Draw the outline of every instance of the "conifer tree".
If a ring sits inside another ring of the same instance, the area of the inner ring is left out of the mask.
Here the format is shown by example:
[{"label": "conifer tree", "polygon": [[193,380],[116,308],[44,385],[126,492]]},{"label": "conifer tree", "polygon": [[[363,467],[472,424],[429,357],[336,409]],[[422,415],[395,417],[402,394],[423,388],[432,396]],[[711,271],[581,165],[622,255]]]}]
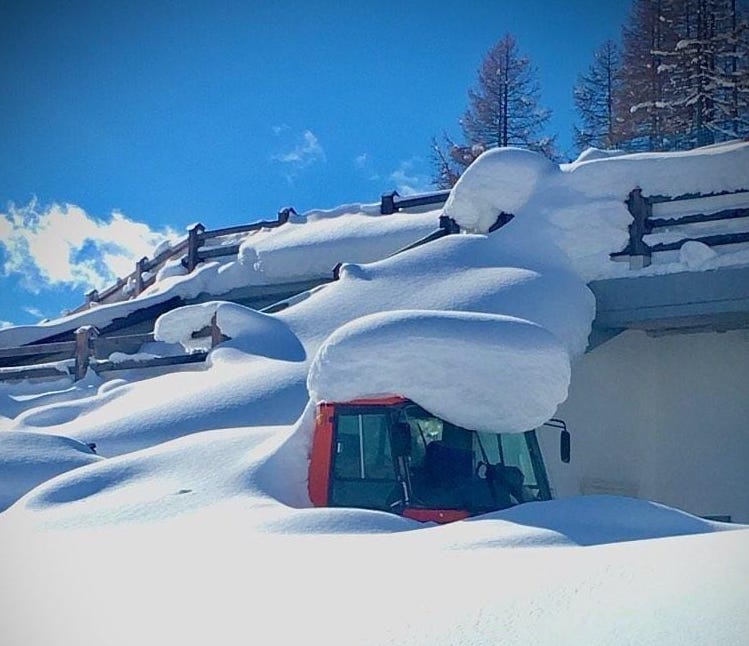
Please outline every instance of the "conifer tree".
[{"label": "conifer tree", "polygon": [[668,100],[665,78],[670,69],[665,53],[673,51],[677,42],[676,34],[672,28],[672,22],[667,15],[668,0],[634,0],[629,22],[623,29],[622,82],[620,93],[615,103],[616,107],[616,119],[622,131],[623,147],[638,150],[664,150],[670,147],[668,135],[673,129],[671,105]]},{"label": "conifer tree", "polygon": [[543,151],[549,148],[550,140],[540,135],[550,116],[550,111],[540,107],[538,103],[540,91],[536,71],[531,65],[529,59],[519,54],[515,38],[508,33],[488,52],[479,70],[477,87],[469,91],[469,107],[461,120],[464,136],[471,144],[479,143],[486,147],[517,145]]},{"label": "conifer tree", "polygon": [[469,106],[460,122],[466,143],[460,146],[446,136],[442,148],[433,138],[432,145],[432,157],[435,185],[444,189],[452,186],[465,168],[482,152],[490,147],[519,146],[539,151],[550,157],[554,157],[555,138],[542,136],[542,131],[550,116],[550,111],[539,107],[540,91],[536,72],[527,57],[520,56],[514,36],[507,34],[490,49],[479,68],[476,88],[469,90]]},{"label": "conifer tree", "polygon": [[591,146],[606,149],[613,148],[621,138],[620,131],[615,116],[615,107],[614,102],[620,93],[621,81],[621,65],[618,47],[614,41],[608,40],[595,52],[594,59],[586,74],[580,75],[573,92],[574,101],[582,124],[574,127],[574,143],[581,150]]}]

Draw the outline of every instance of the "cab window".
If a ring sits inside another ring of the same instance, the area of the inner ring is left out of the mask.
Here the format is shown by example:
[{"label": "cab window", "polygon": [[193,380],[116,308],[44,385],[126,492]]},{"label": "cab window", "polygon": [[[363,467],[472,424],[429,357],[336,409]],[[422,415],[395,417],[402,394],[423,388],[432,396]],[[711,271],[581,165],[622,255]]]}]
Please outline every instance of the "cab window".
[{"label": "cab window", "polygon": [[337,415],[336,419],[332,474],[331,503],[336,506],[353,506],[388,510],[393,500],[394,494],[398,490],[389,437],[389,417],[384,413],[344,413]]}]

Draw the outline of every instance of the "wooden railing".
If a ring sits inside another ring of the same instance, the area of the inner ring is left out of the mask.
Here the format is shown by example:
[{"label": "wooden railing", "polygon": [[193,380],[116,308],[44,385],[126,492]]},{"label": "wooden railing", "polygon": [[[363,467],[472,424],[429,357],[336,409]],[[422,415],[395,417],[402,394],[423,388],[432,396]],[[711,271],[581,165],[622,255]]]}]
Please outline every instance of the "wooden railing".
[{"label": "wooden railing", "polygon": [[[36,378],[48,378],[72,376],[75,382],[82,379],[90,367],[95,373],[128,369],[180,365],[205,361],[209,350],[200,350],[176,356],[154,356],[147,359],[133,355],[144,343],[154,341],[153,333],[108,337],[99,337],[95,326],[83,326],[75,331],[75,340],[22,346],[13,348],[0,348],[0,360],[13,362],[17,360],[24,363],[0,368],[0,381],[11,381]],[[209,325],[191,336],[195,339],[210,338],[210,349],[228,339],[218,328],[215,313]],[[118,351],[132,356],[115,362],[108,358],[100,359]]]},{"label": "wooden railing", "polygon": [[[181,257],[181,264],[191,273],[199,264],[208,259],[236,255],[241,243],[215,244],[209,247],[208,242],[266,228],[275,228],[287,223],[291,214],[296,215],[296,211],[291,207],[286,207],[278,212],[276,220],[255,222],[248,224],[212,230],[207,230],[202,223],[195,224],[188,231],[187,237],[151,259],[144,257],[136,262],[135,270],[103,291],[92,290],[86,294],[86,302],[70,312],[75,313],[87,310],[94,304],[105,304],[123,301],[136,297],[155,282],[157,272],[171,259]],[[380,210],[381,214],[392,214],[402,209],[428,205],[444,204],[450,191],[443,191],[406,197],[400,197],[396,190],[382,195]]]},{"label": "wooden railing", "polygon": [[[139,360],[115,362],[95,358],[116,351],[127,353],[136,350],[144,343],[153,340],[153,333],[119,336],[98,336],[98,331],[91,326],[85,326],[76,331],[74,340],[61,340],[52,338],[47,342],[11,348],[0,348],[0,381],[42,377],[57,377],[72,374],[77,379],[82,378],[89,366],[97,371],[187,363],[204,360],[206,353],[197,353],[176,357],[156,357],[147,361]],[[181,263],[190,273],[206,259],[237,255],[241,243],[227,238],[263,228],[275,228],[287,223],[291,215],[297,215],[291,206],[278,211],[277,219],[218,229],[208,231],[200,222],[191,227],[186,238],[150,259],[142,258],[136,264],[135,271],[100,293],[94,290],[85,295],[88,301],[73,312],[88,310],[92,305],[120,302],[136,296],[155,282],[157,272],[171,259],[180,258]],[[445,202],[448,192],[397,199],[397,191],[390,194],[395,210],[419,205]],[[440,219],[440,230],[410,246],[416,246],[434,238],[459,231],[457,224],[443,215]],[[225,243],[211,245],[211,241],[221,240]]]},{"label": "wooden railing", "polygon": [[[658,229],[709,222],[734,220],[740,218],[749,218],[749,207],[714,210],[709,208],[709,200],[724,201],[727,196],[737,196],[737,201],[749,204],[749,190],[741,190],[709,194],[687,194],[674,197],[668,196],[643,196],[641,189],[637,188],[630,192],[626,203],[633,220],[629,227],[629,241],[624,250],[609,254],[612,260],[629,260],[631,269],[638,269],[651,265],[653,253],[679,250],[686,242],[695,241],[711,246],[745,243],[749,241],[749,230],[740,232],[684,237],[676,241],[649,245],[644,238]],[[710,212],[672,217],[653,217],[653,208],[663,204],[675,203],[683,205],[688,201],[697,204],[703,203],[699,208]]]},{"label": "wooden railing", "polygon": [[89,309],[94,304],[105,304],[123,301],[136,296],[155,282],[156,274],[169,260],[180,257],[182,264],[190,273],[202,262],[210,258],[223,257],[237,254],[240,243],[206,246],[207,242],[265,228],[274,228],[286,223],[291,215],[297,213],[291,206],[278,211],[277,220],[253,222],[249,224],[212,230],[206,230],[203,224],[198,223],[189,228],[187,237],[151,259],[144,257],[137,261],[134,272],[123,278],[119,278],[112,286],[101,292],[93,290],[86,294],[86,302],[70,313],[75,313]]},{"label": "wooden railing", "polygon": [[441,205],[445,203],[450,193],[449,189],[430,193],[405,197],[400,197],[397,191],[382,194],[381,198],[380,213],[384,215],[387,214],[392,214],[404,208],[413,208],[421,206],[436,205]]}]

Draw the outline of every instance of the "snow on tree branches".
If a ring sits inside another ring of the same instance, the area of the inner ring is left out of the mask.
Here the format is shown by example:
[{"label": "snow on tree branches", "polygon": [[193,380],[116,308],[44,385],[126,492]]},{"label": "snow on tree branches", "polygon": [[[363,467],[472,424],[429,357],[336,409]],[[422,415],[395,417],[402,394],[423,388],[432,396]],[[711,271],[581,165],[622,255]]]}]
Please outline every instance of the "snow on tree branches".
[{"label": "snow on tree branches", "polygon": [[743,136],[749,134],[749,43],[747,21],[735,0],[635,0],[629,24],[623,29],[623,46],[621,84],[614,87],[614,107],[616,131],[613,143],[626,150],[660,150],[685,149]]}]

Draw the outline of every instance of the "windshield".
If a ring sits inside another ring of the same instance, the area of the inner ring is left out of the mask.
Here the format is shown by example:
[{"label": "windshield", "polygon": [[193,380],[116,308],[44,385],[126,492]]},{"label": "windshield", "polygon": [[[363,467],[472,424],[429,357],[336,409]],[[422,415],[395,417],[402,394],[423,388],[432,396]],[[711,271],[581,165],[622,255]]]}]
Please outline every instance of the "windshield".
[{"label": "windshield", "polygon": [[[415,404],[409,403],[396,407],[341,407],[336,413],[330,504],[398,511],[405,506],[428,509],[455,509],[476,513],[509,507],[522,502],[550,499],[548,485],[534,432],[511,434],[478,433],[456,426],[429,413]],[[406,435],[406,441],[393,441],[398,430]]]},{"label": "windshield", "polygon": [[534,432],[505,434],[479,433],[461,428],[434,416],[414,404],[403,408],[403,417],[411,429],[413,446],[409,467],[412,496],[410,502],[412,506],[443,509],[465,509],[474,512],[506,508],[520,503],[549,498],[548,488]]}]

